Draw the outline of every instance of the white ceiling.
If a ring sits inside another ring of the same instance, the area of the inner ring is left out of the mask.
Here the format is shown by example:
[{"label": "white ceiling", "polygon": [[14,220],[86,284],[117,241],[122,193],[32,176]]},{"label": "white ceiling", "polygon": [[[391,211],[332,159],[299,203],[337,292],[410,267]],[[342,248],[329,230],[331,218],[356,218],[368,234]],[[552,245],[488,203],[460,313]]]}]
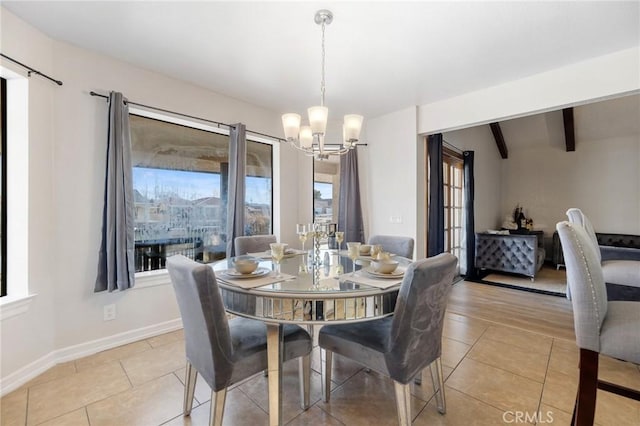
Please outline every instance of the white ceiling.
[{"label": "white ceiling", "polygon": [[331,9],[336,17],[326,31],[326,102],[333,117],[352,112],[372,117],[410,106],[428,103],[635,46],[640,43],[640,2],[226,2],[23,2],[3,1],[1,5],[52,37],[181,79],[189,81],[221,93],[281,112],[302,111],[319,102],[320,60],[320,27],[313,23],[314,12],[323,8]]}]

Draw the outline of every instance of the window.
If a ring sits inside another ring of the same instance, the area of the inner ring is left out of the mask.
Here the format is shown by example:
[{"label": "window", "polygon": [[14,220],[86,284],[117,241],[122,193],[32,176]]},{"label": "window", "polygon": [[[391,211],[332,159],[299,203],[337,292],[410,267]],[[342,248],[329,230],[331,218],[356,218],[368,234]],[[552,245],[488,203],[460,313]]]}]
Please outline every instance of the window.
[{"label": "window", "polygon": [[449,252],[461,260],[464,225],[462,221],[463,203],[463,160],[460,154],[445,148],[443,151],[443,176],[444,194],[445,246],[445,252]]},{"label": "window", "polygon": [[315,222],[326,223],[337,223],[338,218],[339,190],[339,163],[328,160],[314,160],[314,184],[313,188],[314,192],[313,206],[314,210],[313,215]]},{"label": "window", "polygon": [[7,232],[6,207],[6,180],[6,174],[7,130],[7,82],[4,78],[0,78],[0,113],[1,133],[0,156],[0,236],[0,296],[7,296],[7,250],[6,238]]},{"label": "window", "polygon": [[[193,127],[184,123],[175,123],[135,114],[130,115],[135,216],[136,272],[163,269],[166,257],[176,254],[182,254],[197,261],[210,262],[225,257],[227,238],[226,223],[229,153],[229,138],[227,134],[193,123]],[[272,163],[272,145],[247,140],[247,172],[245,190],[245,235],[272,233]]]}]

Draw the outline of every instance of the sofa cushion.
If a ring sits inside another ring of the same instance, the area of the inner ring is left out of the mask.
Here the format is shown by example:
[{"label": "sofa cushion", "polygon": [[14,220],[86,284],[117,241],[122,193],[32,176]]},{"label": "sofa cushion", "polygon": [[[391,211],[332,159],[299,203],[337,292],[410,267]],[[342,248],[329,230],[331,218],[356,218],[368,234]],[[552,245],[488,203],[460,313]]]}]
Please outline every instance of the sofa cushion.
[{"label": "sofa cushion", "polygon": [[640,261],[624,260],[610,260],[602,262],[603,274],[605,281],[604,282],[636,287],[640,287]]}]

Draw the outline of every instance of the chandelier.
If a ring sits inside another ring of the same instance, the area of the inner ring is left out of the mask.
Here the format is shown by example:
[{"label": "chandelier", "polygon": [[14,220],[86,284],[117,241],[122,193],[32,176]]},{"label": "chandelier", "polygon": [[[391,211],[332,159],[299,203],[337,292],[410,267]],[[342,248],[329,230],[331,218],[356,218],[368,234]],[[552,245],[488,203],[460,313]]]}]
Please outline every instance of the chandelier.
[{"label": "chandelier", "polygon": [[363,115],[351,114],[345,115],[342,132],[343,136],[342,144],[325,145],[325,137],[328,115],[328,109],[325,105],[325,26],[331,23],[334,15],[328,10],[319,10],[315,15],[315,23],[322,27],[321,71],[321,88],[320,105],[308,108],[309,125],[301,125],[301,115],[294,113],[288,113],[281,116],[286,140],[297,149],[317,159],[327,159],[331,155],[342,155],[356,147],[361,131],[363,119]]}]

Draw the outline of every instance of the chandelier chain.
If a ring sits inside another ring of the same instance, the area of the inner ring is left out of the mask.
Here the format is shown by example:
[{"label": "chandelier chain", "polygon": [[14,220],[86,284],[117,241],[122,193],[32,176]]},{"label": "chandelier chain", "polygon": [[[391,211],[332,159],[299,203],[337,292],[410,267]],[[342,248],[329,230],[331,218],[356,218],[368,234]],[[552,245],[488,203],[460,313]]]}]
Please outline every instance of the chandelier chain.
[{"label": "chandelier chain", "polygon": [[324,106],[325,102],[325,20],[323,20],[321,25],[322,29],[322,39],[321,60],[321,106]]}]

